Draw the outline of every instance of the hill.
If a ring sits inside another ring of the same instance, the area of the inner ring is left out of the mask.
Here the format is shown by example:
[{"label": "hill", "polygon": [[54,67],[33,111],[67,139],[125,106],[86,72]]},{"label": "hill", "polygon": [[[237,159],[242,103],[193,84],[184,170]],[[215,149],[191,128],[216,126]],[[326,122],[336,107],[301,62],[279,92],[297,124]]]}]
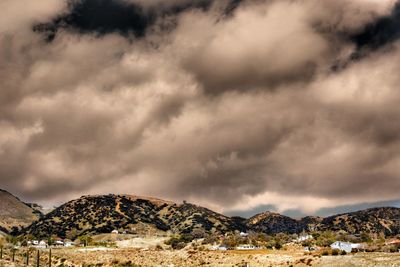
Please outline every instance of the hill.
[{"label": "hill", "polygon": [[294,219],[274,212],[264,212],[247,219],[236,217],[231,218],[202,207],[185,202],[181,204],[154,198],[125,195],[99,195],[97,196],[85,196],[67,203],[55,209],[19,232],[23,234],[31,234],[38,237],[48,237],[54,235],[59,237],[72,239],[82,235],[90,235],[106,233],[116,230],[130,234],[149,235],[164,235],[168,232],[173,233],[193,233],[200,234],[209,232],[222,233],[233,231],[247,231],[262,232],[267,234],[286,233],[290,234],[320,230],[345,231],[352,234],[359,234],[363,232],[376,233],[384,233],[388,236],[400,234],[400,208],[378,208],[336,215],[325,218],[309,216],[301,219]]},{"label": "hill", "polygon": [[33,209],[16,197],[8,192],[0,189],[0,231],[7,233],[11,232],[15,227],[18,228],[25,227],[29,225],[34,221],[38,219],[40,215]]},{"label": "hill", "polygon": [[323,219],[318,227],[322,230],[332,230],[334,231],[343,230],[349,233],[358,234],[362,232],[383,233],[388,236],[396,235],[400,233],[400,209],[392,207],[383,207],[381,208],[373,208],[359,211],[331,216]]},{"label": "hill", "polygon": [[92,234],[109,233],[114,230],[135,234],[146,234],[150,235],[161,234],[165,234],[167,231],[179,233],[190,233],[196,230],[204,232],[224,232],[234,230],[241,227],[230,218],[212,211],[208,209],[187,203],[180,204],[153,198],[149,198],[125,195],[104,195],[102,196],[84,196],[76,200],[71,201],[57,208],[39,220],[21,231],[22,234],[31,234],[38,237],[47,237],[53,235],[61,237],[74,238],[81,235]]},{"label": "hill", "polygon": [[256,215],[247,220],[246,224],[248,228],[256,232],[262,232],[270,234],[274,234],[283,232],[292,234],[301,232],[305,229],[305,225],[301,223],[301,221],[296,220],[286,216],[280,214],[267,211]]}]

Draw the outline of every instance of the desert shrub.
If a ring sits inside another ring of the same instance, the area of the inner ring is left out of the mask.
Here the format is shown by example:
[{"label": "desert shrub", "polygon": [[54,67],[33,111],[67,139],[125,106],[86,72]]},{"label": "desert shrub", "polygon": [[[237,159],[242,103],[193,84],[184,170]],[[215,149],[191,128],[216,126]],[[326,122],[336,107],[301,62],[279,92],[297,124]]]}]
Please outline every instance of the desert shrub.
[{"label": "desert shrub", "polygon": [[340,251],[336,249],[333,249],[331,253],[332,256],[336,256],[340,254]]},{"label": "desert shrub", "polygon": [[192,235],[194,239],[198,239],[206,237],[206,231],[205,233],[204,229],[194,229],[191,234],[192,234]]},{"label": "desert shrub", "polygon": [[280,242],[276,242],[274,247],[279,250],[282,248],[282,244]]},{"label": "desert shrub", "polygon": [[323,250],[321,254],[323,255],[321,256],[328,256],[329,255],[329,251],[327,250]]},{"label": "desert shrub", "polygon": [[118,266],[123,267],[138,267],[140,266],[133,263],[130,261],[125,261],[127,262],[123,262],[118,265]]},{"label": "desert shrub", "polygon": [[219,239],[217,235],[209,234],[211,235],[207,235],[202,242],[203,245],[208,244],[212,244],[218,241]]},{"label": "desert shrub", "polygon": [[344,251],[341,251],[340,255],[347,255],[347,252],[343,250]]},{"label": "desert shrub", "polygon": [[180,237],[172,237],[164,243],[167,245],[169,245],[174,249],[175,249],[179,250],[185,247],[187,243],[185,242],[186,240],[184,237],[183,239]]}]

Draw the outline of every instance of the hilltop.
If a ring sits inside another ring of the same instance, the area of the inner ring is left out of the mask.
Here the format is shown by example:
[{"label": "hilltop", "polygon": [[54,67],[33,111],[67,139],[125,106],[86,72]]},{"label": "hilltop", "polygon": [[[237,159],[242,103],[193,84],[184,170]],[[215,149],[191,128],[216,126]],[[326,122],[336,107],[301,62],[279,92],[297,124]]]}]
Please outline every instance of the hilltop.
[{"label": "hilltop", "polygon": [[6,233],[13,231],[13,228],[18,228],[25,227],[29,225],[40,217],[38,211],[32,208],[23,202],[18,198],[10,193],[4,190],[0,189],[0,231]]},{"label": "hilltop", "polygon": [[39,220],[28,227],[22,230],[22,234],[30,234],[40,237],[55,236],[73,238],[82,235],[105,233],[109,233],[114,230],[123,231],[134,234],[144,234],[151,235],[164,234],[168,231],[174,233],[191,233],[195,231],[208,232],[226,232],[235,230],[241,228],[239,224],[230,218],[202,207],[187,203],[179,204],[168,201],[152,198],[124,195],[105,195],[101,196],[84,196],[80,198],[69,202],[57,208]]}]

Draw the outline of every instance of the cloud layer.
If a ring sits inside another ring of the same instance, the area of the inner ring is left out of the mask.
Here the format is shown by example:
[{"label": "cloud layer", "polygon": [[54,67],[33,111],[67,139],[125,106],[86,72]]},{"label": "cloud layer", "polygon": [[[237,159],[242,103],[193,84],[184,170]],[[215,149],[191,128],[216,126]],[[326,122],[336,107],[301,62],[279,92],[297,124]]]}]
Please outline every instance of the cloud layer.
[{"label": "cloud layer", "polygon": [[[131,0],[72,1],[46,0],[4,0],[0,5],[0,76],[1,84],[0,107],[0,181],[2,186],[26,199],[52,205],[88,193],[125,193],[157,196],[178,201],[184,199],[224,211],[249,209],[262,205],[273,205],[279,210],[299,210],[310,213],[324,207],[396,199],[400,185],[400,143],[398,75],[400,54],[397,29],[399,5],[395,1],[359,0],[322,1],[314,0],[247,1]],[[353,59],[362,50],[363,56]]]}]

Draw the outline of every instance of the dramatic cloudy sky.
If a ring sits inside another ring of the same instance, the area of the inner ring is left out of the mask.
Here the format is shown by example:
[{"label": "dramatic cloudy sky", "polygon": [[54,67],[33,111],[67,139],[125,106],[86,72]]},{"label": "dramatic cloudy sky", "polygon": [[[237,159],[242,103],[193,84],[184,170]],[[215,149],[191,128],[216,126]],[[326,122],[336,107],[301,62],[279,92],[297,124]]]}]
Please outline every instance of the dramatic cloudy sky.
[{"label": "dramatic cloudy sky", "polygon": [[85,194],[121,193],[155,196],[177,201],[188,200],[226,213],[255,211],[264,208],[296,214],[309,214],[332,211],[340,207],[359,207],[361,203],[398,203],[400,187],[400,4],[392,0],[94,0],[0,0],[0,186],[27,200],[51,206]]}]

